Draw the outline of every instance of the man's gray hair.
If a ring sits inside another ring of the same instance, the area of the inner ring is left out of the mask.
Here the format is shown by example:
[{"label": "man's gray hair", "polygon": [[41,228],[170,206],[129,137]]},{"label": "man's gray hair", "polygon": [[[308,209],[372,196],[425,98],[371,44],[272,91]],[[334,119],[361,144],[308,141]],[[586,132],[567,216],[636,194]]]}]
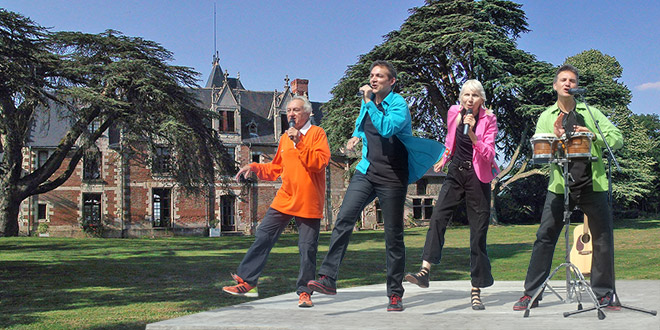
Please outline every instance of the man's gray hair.
[{"label": "man's gray hair", "polygon": [[312,106],[311,102],[309,101],[307,97],[298,95],[294,95],[290,101],[289,102],[289,103],[293,101],[294,100],[299,100],[303,101],[303,110],[307,113],[312,114],[313,109]]}]

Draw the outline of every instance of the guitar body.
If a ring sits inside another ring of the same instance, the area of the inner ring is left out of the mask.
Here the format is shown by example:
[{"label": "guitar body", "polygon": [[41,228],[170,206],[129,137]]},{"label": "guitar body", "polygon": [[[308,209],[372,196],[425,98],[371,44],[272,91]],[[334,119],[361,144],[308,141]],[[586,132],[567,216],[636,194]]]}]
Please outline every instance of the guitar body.
[{"label": "guitar body", "polygon": [[588,275],[591,273],[592,259],[593,254],[592,237],[588,227],[587,218],[585,214],[584,224],[579,225],[575,228],[573,233],[574,241],[570,254],[570,262],[578,268],[583,275]]}]

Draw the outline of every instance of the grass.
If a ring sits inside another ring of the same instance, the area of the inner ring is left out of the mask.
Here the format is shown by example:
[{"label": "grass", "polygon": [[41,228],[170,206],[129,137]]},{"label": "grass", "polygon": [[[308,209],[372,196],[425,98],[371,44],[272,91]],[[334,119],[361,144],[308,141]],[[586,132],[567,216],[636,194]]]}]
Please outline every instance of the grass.
[{"label": "grass", "polygon": [[[144,329],[145,324],[244,302],[245,298],[224,295],[220,291],[222,286],[232,283],[229,273],[235,270],[253,239],[248,237],[141,239],[23,238],[0,238],[0,328],[15,329]],[[660,241],[660,220],[649,219],[617,220],[615,225],[616,279],[660,279]],[[489,251],[495,280],[521,280],[521,290],[537,225],[493,226],[489,231]],[[385,282],[385,257],[382,231],[355,232],[340,271],[339,288]],[[259,285],[260,297],[267,297],[294,291],[298,268],[297,234],[285,234],[272,251]],[[447,231],[442,263],[433,269],[431,280],[469,280],[469,228],[455,226]],[[406,231],[407,271],[414,271],[418,269],[427,228],[414,228]],[[322,233],[319,246],[319,265],[327,249],[330,233]],[[553,266],[564,261],[563,233],[556,250]]]}]

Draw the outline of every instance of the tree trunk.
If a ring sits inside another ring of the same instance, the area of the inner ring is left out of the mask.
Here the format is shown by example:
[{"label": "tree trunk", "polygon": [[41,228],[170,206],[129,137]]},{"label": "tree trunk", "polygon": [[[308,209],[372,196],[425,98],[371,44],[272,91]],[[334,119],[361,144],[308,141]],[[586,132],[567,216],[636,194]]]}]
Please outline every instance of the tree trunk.
[{"label": "tree trunk", "polygon": [[499,191],[499,187],[500,185],[499,183],[500,177],[498,176],[491,181],[491,190],[490,213],[490,221],[489,221],[491,225],[499,225],[499,223],[496,206],[496,197]]},{"label": "tree trunk", "polygon": [[15,201],[10,191],[9,187],[4,187],[0,188],[0,237],[17,236],[19,231],[18,222],[18,217],[20,206],[20,201]]}]

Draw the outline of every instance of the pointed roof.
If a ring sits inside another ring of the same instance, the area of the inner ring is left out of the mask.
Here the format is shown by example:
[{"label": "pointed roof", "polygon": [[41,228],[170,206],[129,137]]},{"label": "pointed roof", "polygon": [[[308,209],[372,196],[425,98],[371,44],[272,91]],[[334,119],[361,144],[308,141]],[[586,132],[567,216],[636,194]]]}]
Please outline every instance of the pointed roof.
[{"label": "pointed roof", "polygon": [[242,84],[238,78],[229,78],[227,73],[222,71],[222,69],[219,64],[219,60],[218,56],[214,55],[213,59],[212,68],[210,75],[205,86],[207,88],[220,87],[224,85],[226,81],[229,86],[233,89],[245,89]]},{"label": "pointed roof", "polygon": [[220,66],[218,57],[214,54],[212,65],[212,70],[206,84],[205,88],[210,88],[214,86],[219,87],[223,85],[224,83],[224,75]]}]

